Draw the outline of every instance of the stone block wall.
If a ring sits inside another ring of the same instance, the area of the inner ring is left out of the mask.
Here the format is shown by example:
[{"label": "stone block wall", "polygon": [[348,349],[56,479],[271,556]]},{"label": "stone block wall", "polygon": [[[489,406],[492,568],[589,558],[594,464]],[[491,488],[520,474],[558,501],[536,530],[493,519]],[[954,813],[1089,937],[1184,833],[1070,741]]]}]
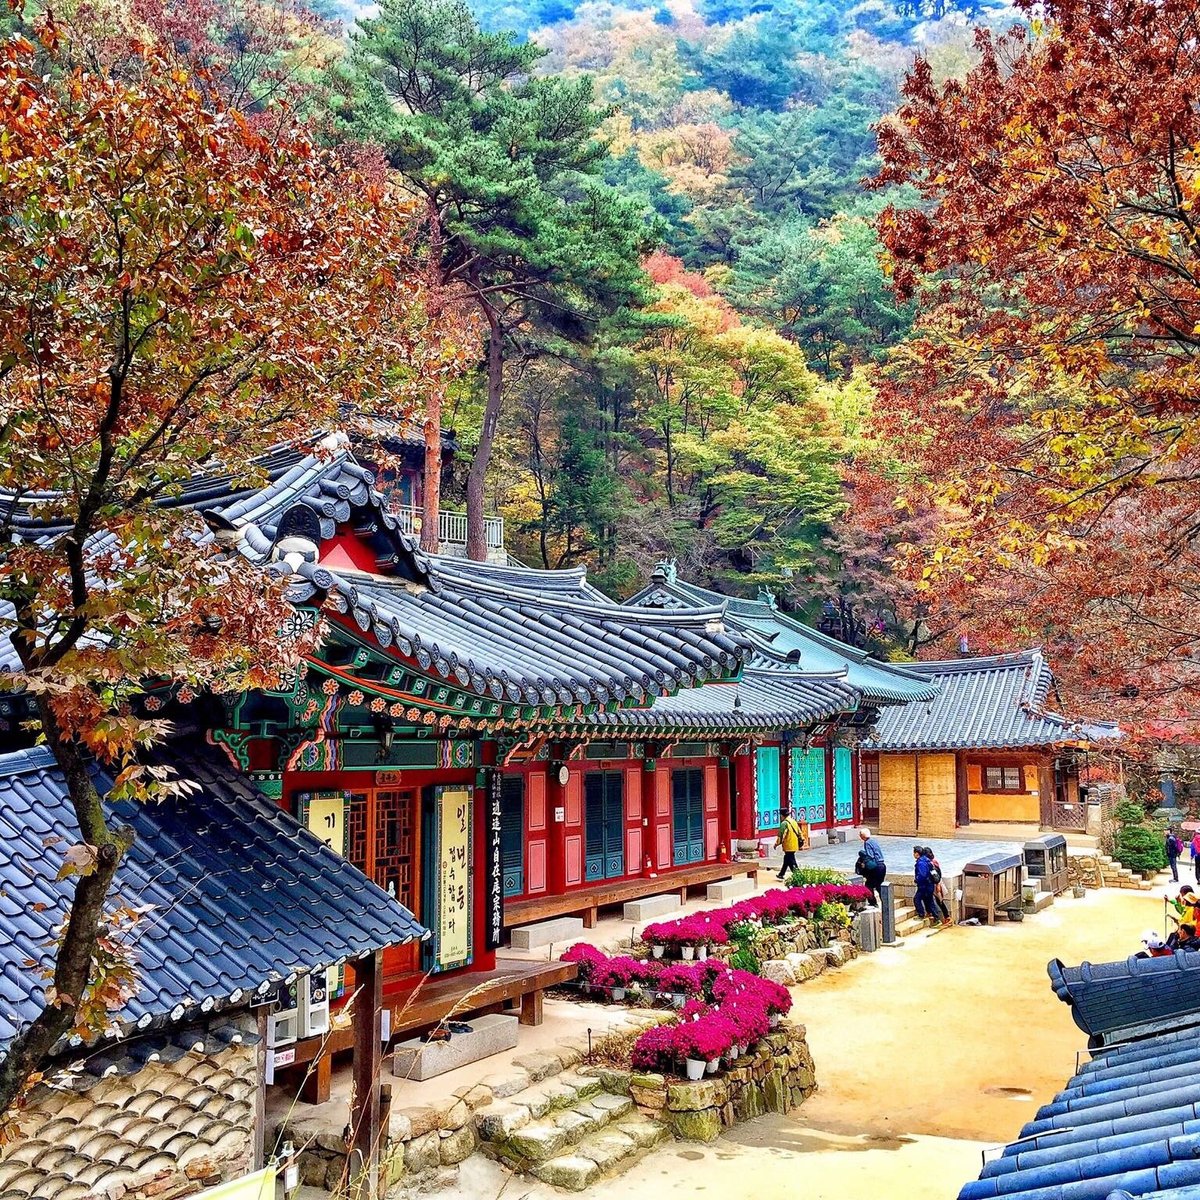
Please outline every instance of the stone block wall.
[{"label": "stone block wall", "polygon": [[785,1023],[761,1041],[752,1053],[742,1056],[726,1072],[694,1082],[671,1080],[660,1074],[632,1074],[629,1091],[642,1114],[656,1121],[663,1121],[678,1139],[707,1142],[715,1139],[725,1129],[768,1112],[785,1113],[797,1106],[816,1090],[815,1068],[807,1043],[805,1026]]},{"label": "stone block wall", "polygon": [[61,1200],[64,1196],[110,1200],[172,1200],[195,1193],[253,1170],[257,1083],[259,1075],[257,1047],[234,1044],[213,1053],[180,1052],[180,1039],[165,1043],[161,1059],[124,1074],[115,1065],[112,1074],[98,1079],[84,1068],[76,1077],[88,1090],[37,1088],[19,1119],[20,1137],[0,1149],[0,1195],[7,1200]]}]

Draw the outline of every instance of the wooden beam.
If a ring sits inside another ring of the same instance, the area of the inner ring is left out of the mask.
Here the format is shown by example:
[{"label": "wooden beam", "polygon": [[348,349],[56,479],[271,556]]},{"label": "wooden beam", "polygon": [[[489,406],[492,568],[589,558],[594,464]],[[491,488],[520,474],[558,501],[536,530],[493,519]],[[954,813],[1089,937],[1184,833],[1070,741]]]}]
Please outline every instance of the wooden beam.
[{"label": "wooden beam", "polygon": [[379,1082],[382,1058],[381,1035],[382,984],[383,980],[382,951],[354,960],[356,993],[353,1003],[353,1086],[351,1111],[350,1166],[351,1196],[359,1200],[374,1200],[378,1193],[378,1162],[381,1139]]},{"label": "wooden beam", "polygon": [[260,1005],[256,1011],[258,1043],[255,1050],[257,1083],[256,1087],[252,1155],[252,1170],[261,1170],[265,1163],[266,1075],[266,1057],[268,1053],[268,1008]]}]

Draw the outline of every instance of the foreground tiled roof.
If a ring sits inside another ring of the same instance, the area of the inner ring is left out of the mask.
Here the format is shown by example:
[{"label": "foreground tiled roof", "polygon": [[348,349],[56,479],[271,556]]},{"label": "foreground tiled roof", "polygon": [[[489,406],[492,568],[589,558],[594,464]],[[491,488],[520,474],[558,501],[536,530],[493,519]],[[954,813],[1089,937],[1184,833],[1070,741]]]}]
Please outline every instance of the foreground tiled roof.
[{"label": "foreground tiled roof", "polygon": [[864,704],[884,706],[934,698],[938,686],[925,677],[873,658],[865,652],[836,641],[778,611],[771,598],[760,600],[730,598],[678,579],[671,570],[659,568],[648,586],[629,600],[628,605],[667,611],[699,605],[721,603],[726,605],[726,619],[730,627],[749,635],[758,649],[791,662],[802,672],[820,675],[844,673],[847,684],[860,694]]},{"label": "foreground tiled roof", "polygon": [[1190,1001],[1192,1028],[1165,1033],[1102,1051],[1082,1067],[1050,1104],[1043,1106],[999,1157],[985,1163],[979,1179],[966,1184],[959,1193],[960,1200],[1006,1197],[1024,1200],[1200,1200],[1200,1101],[1194,1081],[1195,1064],[1200,1060],[1200,1027],[1197,1000]]},{"label": "foreground tiled roof", "polygon": [[736,672],[750,649],[745,639],[725,630],[722,605],[665,613],[631,609],[611,601],[587,584],[582,571],[545,572],[435,557],[430,560],[428,588],[380,575],[304,563],[297,573],[317,593],[330,593],[332,608],[349,616],[358,628],[440,678],[482,696],[523,704],[568,705],[645,700]]},{"label": "foreground tiled roof", "polygon": [[1126,1039],[1134,1032],[1159,1031],[1197,1022],[1200,1011],[1200,953],[1188,952],[1160,958],[1130,958],[1115,962],[1068,967],[1056,959],[1047,966],[1055,994],[1070,1007],[1074,1021],[1097,1044]]},{"label": "foreground tiled roof", "polygon": [[[426,936],[412,914],[241,778],[218,755],[191,755],[168,758],[180,775],[199,786],[187,796],[143,805],[123,802],[110,807],[112,823],[132,827],[136,840],[119,868],[111,902],[154,906],[138,929],[139,992],[115,1017],[143,1028],[164,1020],[184,1020],[216,1002],[243,1001],[265,984]],[[54,880],[65,850],[80,838],[63,777],[46,749],[0,754],[0,1049],[40,1010],[43,978],[28,962],[46,963],[53,931],[61,921],[73,884]]]},{"label": "foreground tiled roof", "polygon": [[910,664],[910,670],[940,685],[938,694],[931,700],[885,711],[872,734],[870,748],[893,751],[912,750],[992,749],[1046,746],[1111,739],[1120,736],[1117,726],[1079,723],[1044,710],[1053,681],[1051,672],[1039,649],[1001,656]]}]

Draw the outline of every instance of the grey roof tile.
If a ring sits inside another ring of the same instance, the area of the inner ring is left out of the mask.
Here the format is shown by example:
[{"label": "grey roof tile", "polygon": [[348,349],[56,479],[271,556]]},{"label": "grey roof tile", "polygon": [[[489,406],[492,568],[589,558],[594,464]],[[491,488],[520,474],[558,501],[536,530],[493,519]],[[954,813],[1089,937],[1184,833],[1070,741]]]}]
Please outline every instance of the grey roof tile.
[{"label": "grey roof tile", "polygon": [[940,690],[934,699],[884,711],[872,735],[869,747],[887,751],[1021,748],[1107,740],[1121,736],[1117,725],[1075,722],[1045,710],[1053,679],[1048,665],[1038,649],[1007,655],[911,664],[910,670],[938,684]]},{"label": "grey roof tile", "polygon": [[[137,945],[139,990],[116,1018],[124,1024],[165,1019],[177,1008],[256,989],[260,984],[424,937],[425,933],[412,914],[260,793],[218,755],[178,750],[163,759],[199,786],[186,796],[141,805],[123,801],[110,806],[111,819],[134,829],[136,840],[119,868],[111,901],[154,906],[140,927]],[[53,879],[64,849],[78,836],[61,774],[48,751],[37,749],[0,755],[0,885],[10,903],[0,907],[0,1048],[41,1009],[42,979],[25,961],[45,962],[48,943],[65,910],[71,884]],[[29,815],[63,814],[54,824],[64,832],[64,844],[46,848]],[[102,791],[109,782],[98,774]]]}]

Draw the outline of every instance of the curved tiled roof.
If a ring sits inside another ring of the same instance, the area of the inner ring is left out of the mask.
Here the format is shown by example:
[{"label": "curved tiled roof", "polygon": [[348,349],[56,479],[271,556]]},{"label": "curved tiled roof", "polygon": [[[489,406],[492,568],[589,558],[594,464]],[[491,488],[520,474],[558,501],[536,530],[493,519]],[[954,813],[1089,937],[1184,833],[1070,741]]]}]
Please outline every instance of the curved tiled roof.
[{"label": "curved tiled roof", "polygon": [[668,610],[701,604],[724,603],[729,625],[753,637],[759,646],[782,658],[790,657],[802,671],[819,674],[846,672],[846,682],[870,705],[887,706],[934,698],[938,685],[909,669],[877,660],[865,652],[832,639],[778,611],[772,601],[731,598],[660,572],[655,574],[650,585],[627,601],[628,605]]},{"label": "curved tiled roof", "polygon": [[870,747],[887,751],[1020,748],[1119,738],[1119,729],[1115,726],[1074,722],[1044,709],[1053,682],[1051,672],[1040,650],[1034,649],[1008,655],[911,664],[911,670],[940,685],[938,695],[930,701],[884,712],[872,736]]},{"label": "curved tiled roof", "polygon": [[[115,1016],[121,1024],[145,1025],[195,1016],[202,1004],[248,996],[266,984],[427,936],[410,912],[255,789],[215,754],[167,759],[196,788],[187,795],[146,804],[123,802],[110,806],[111,824],[131,826],[136,840],[120,864],[111,900],[153,907],[137,930],[138,992]],[[80,838],[62,775],[48,750],[36,749],[0,755],[0,1049],[40,1011],[43,979],[27,962],[45,963],[74,885],[53,878],[66,849]]]},{"label": "curved tiled roof", "polygon": [[[959,1200],[989,1200],[996,1197],[1032,1200],[1200,1200],[1200,1107],[1192,1077],[1200,1052],[1200,1028],[1194,1000],[1188,1013],[1192,1027],[1139,1040],[1100,1052],[1077,1071],[1051,1103],[1044,1105],[1000,1156],[986,1162],[979,1178],[963,1186]],[[1170,963],[1171,959],[1153,959],[1145,963]]]},{"label": "curved tiled roof", "polygon": [[595,713],[579,724],[583,727],[646,733],[654,731],[673,733],[769,732],[803,728],[855,710],[858,693],[847,685],[844,677],[802,675],[794,671],[774,671],[748,668],[737,682],[710,684],[656,699],[649,708]]},{"label": "curved tiled roof", "polygon": [[667,614],[635,611],[617,604],[586,587],[581,573],[527,572],[438,558],[431,562],[431,588],[414,587],[389,577],[304,563],[297,573],[314,591],[330,594],[332,608],[343,613],[385,648],[392,646],[424,670],[484,697],[535,705],[568,705],[644,700],[736,672],[749,650],[745,640],[724,631],[720,606]]},{"label": "curved tiled roof", "polygon": [[1130,1030],[1164,1029],[1200,1021],[1200,953],[1188,952],[1157,958],[1130,958],[1115,962],[1067,967],[1057,959],[1047,965],[1054,993],[1070,1007],[1074,1022],[1098,1044],[1128,1038]]}]

